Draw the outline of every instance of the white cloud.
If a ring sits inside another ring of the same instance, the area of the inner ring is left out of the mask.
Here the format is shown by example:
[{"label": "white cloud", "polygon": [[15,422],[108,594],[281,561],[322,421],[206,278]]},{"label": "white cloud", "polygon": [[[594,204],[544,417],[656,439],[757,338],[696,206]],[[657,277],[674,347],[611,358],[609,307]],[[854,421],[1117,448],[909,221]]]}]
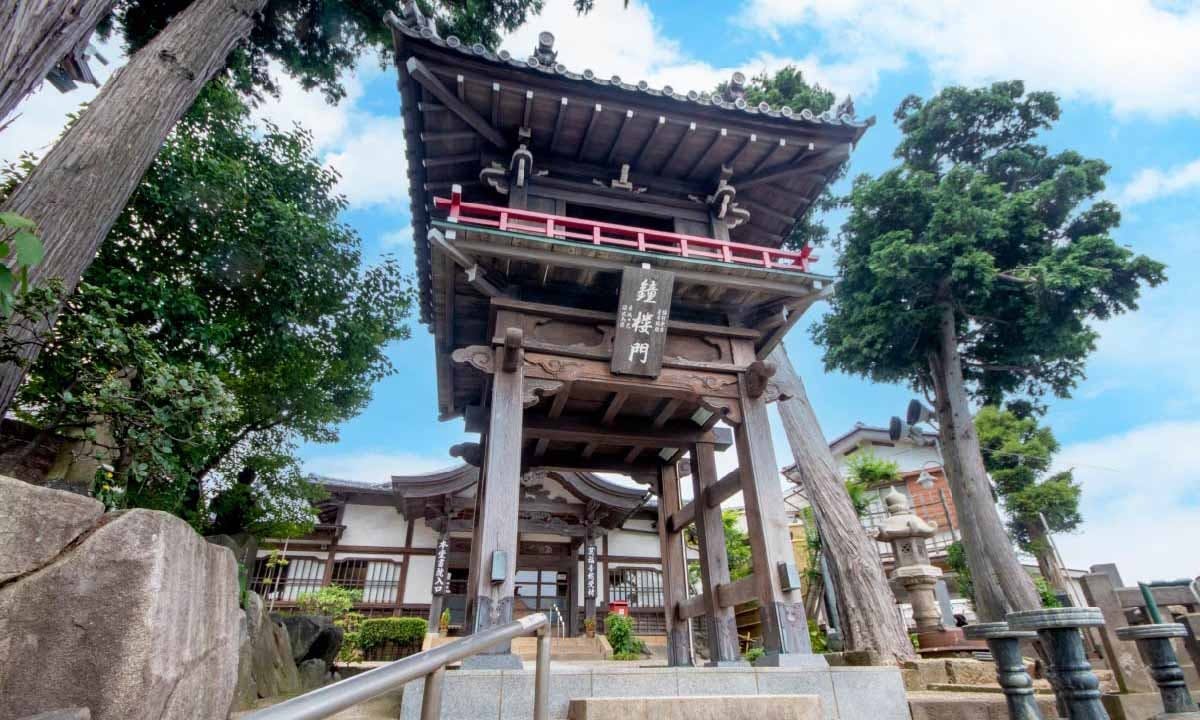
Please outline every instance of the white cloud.
[{"label": "white cloud", "polygon": [[352,130],[344,135],[336,145],[339,149],[326,155],[325,161],[342,175],[336,189],[347,196],[352,207],[365,207],[384,204],[401,204],[406,208],[408,201],[408,184],[403,129],[400,117],[369,116],[356,119]]},{"label": "white cloud", "polygon": [[577,73],[589,68],[602,77],[620,76],[623,81],[634,83],[644,80],[652,87],[659,88],[669,84],[676,92],[710,91],[738,70],[751,74],[776,70],[788,64],[799,66],[807,76],[842,95],[849,93],[858,97],[874,91],[877,78],[876,67],[894,67],[895,62],[874,58],[868,63],[858,59],[848,63],[823,63],[812,53],[799,59],[764,53],[735,66],[716,66],[688,55],[677,41],[666,35],[645,3],[634,0],[625,8],[621,2],[597,3],[593,12],[580,17],[569,0],[551,0],[541,14],[503,40],[502,45],[516,57],[531,55],[540,31],[549,29],[555,36],[559,62]]},{"label": "white cloud", "polygon": [[1153,168],[1141,169],[1128,184],[1124,187],[1119,195],[1120,205],[1131,206],[1186,192],[1200,187],[1200,158],[1189,163],[1164,170]]},{"label": "white cloud", "polygon": [[411,246],[413,239],[413,229],[411,225],[407,225],[397,230],[386,233],[381,237],[380,244],[385,249],[391,249],[399,247],[407,247]]},{"label": "white cloud", "polygon": [[423,456],[415,453],[395,453],[361,452],[310,456],[304,460],[304,470],[314,474],[366,484],[378,484],[389,483],[392,475],[409,475],[429,473],[454,467],[460,464],[452,458]]},{"label": "white cloud", "polygon": [[876,71],[888,69],[889,64],[916,58],[925,63],[940,83],[977,84],[997,79],[1024,78],[1031,88],[1054,90],[1068,97],[1088,99],[1109,105],[1119,114],[1143,114],[1151,116],[1200,115],[1200,56],[1194,50],[1195,38],[1200,36],[1200,4],[1172,11],[1151,0],[1094,3],[1089,0],[946,0],[937,4],[922,0],[749,0],[737,13],[750,28],[779,37],[796,28],[814,29],[822,34],[822,53],[851,64],[874,62]]},{"label": "white cloud", "polygon": [[1081,511],[1084,521],[1078,533],[1055,536],[1066,563],[1073,568],[1086,569],[1092,564],[1115,562],[1127,581],[1200,576],[1200,561],[1190,550],[1200,542],[1200,484],[1194,471],[1194,449],[1200,442],[1200,420],[1181,422],[1165,422],[1146,425],[1121,434],[1065,446],[1056,459],[1055,470],[1071,468],[1082,487]]}]

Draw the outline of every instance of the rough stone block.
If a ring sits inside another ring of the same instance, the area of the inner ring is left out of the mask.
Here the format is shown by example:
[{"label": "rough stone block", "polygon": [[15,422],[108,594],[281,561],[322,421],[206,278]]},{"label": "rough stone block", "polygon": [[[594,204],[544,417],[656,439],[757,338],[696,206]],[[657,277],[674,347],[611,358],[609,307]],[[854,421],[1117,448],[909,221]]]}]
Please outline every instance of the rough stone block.
[{"label": "rough stone block", "polygon": [[[549,703],[549,718],[560,720],[567,717],[570,700],[578,698],[586,698],[592,696],[592,672],[588,669],[564,668],[552,666]],[[503,672],[503,693],[501,705],[501,717],[505,719],[514,718],[533,718],[534,680],[534,671]]]},{"label": "rough stone block", "polygon": [[[908,694],[908,704],[912,720],[1009,720],[1006,701],[1003,695],[995,694],[941,692],[916,692]],[[1047,720],[1054,720],[1057,716],[1053,696],[1040,696],[1037,701],[1043,717]]]},{"label": "rough stone block", "polygon": [[917,659],[904,662],[903,668],[915,672],[919,679],[919,683],[924,686],[932,684],[942,684],[950,682],[945,659]]},{"label": "rough stone block", "polygon": [[946,659],[944,662],[950,683],[962,685],[992,685],[997,684],[995,664],[971,659]]},{"label": "rough stone block", "polygon": [[37,569],[50,562],[68,545],[94,526],[104,512],[104,505],[96,500],[73,493],[37,486],[9,477],[0,475],[0,583]]},{"label": "rough stone block", "polygon": [[844,720],[867,718],[874,720],[908,720],[908,711],[905,705],[905,688],[898,668],[867,668],[845,667],[830,669],[839,716]]},{"label": "rough stone block", "polygon": [[674,669],[652,668],[630,668],[620,670],[596,669],[593,673],[593,697],[652,697],[678,695],[678,672]]},{"label": "rough stone block", "polygon": [[744,670],[733,668],[711,668],[709,669],[681,669],[677,671],[678,683],[678,694],[682,696],[727,695],[756,695],[758,691],[755,671],[748,668]]},{"label": "rough stone block", "polygon": [[89,709],[85,708],[70,708],[50,711],[25,718],[21,720],[91,720],[91,714]]},{"label": "rough stone block", "polygon": [[[499,719],[500,715],[504,672],[497,670],[462,670],[446,672],[443,687],[441,714],[442,720]],[[409,682],[405,687],[401,715],[402,720],[419,720],[424,690],[424,680]],[[531,713],[523,717],[533,717]]]},{"label": "rough stone block", "polygon": [[683,696],[670,698],[593,698],[571,701],[569,720],[819,720],[822,716],[820,699],[814,696],[776,696],[772,697],[714,696],[690,697]]},{"label": "rough stone block", "polygon": [[101,525],[47,566],[0,587],[0,698],[0,720],[10,720],[64,706],[90,707],[94,720],[224,720],[230,708],[237,677],[241,626],[237,569],[231,551],[204,542],[183,520],[159,511],[134,510],[106,515]]},{"label": "rough stone block", "polygon": [[[832,720],[838,717],[838,708],[830,670],[803,671],[769,668],[771,669],[756,669],[759,695],[816,695],[821,698],[824,717],[828,720]],[[844,716],[842,720],[850,720]]]}]

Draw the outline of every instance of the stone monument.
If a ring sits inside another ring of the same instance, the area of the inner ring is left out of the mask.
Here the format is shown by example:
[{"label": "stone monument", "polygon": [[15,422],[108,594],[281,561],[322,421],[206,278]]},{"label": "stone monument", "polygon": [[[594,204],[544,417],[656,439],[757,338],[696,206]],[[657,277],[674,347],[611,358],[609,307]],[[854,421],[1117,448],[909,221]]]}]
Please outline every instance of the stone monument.
[{"label": "stone monument", "polygon": [[942,576],[942,570],[931,565],[925,541],[936,533],[937,525],[922,519],[913,512],[906,497],[894,488],[884,498],[889,516],[878,529],[876,539],[892,544],[896,565],[891,575],[893,581],[904,588],[908,595],[917,629],[917,640],[921,650],[939,651],[971,649],[959,628],[946,626],[936,596],[935,587]]}]

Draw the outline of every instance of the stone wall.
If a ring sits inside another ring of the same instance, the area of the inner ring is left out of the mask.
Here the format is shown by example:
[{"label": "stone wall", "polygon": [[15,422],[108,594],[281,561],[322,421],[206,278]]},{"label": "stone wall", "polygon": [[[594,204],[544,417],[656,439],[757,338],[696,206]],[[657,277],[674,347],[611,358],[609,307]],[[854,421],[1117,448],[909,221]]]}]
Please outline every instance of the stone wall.
[{"label": "stone wall", "polygon": [[233,700],[244,621],[239,605],[236,563],[230,550],[207,543],[182,520],[162,512],[139,510],[102,514],[99,502],[0,476],[0,554],[6,571],[0,576],[0,716],[0,720],[10,720],[65,707],[87,707],[95,720],[216,720],[225,718]]}]

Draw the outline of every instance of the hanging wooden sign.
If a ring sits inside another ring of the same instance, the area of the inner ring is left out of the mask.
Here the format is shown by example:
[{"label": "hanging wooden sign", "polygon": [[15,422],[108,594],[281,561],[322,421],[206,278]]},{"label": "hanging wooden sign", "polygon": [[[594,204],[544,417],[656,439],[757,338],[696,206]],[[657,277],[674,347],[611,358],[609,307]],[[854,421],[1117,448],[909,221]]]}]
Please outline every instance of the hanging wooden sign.
[{"label": "hanging wooden sign", "polygon": [[448,563],[448,557],[450,549],[450,543],[448,535],[442,535],[439,540],[435,549],[434,560],[434,568],[432,586],[432,594],[436,596],[442,596],[450,594],[450,581]]},{"label": "hanging wooden sign", "polygon": [[613,373],[655,377],[660,375],[670,313],[674,278],[673,273],[644,267],[628,267],[623,270],[611,367]]},{"label": "hanging wooden sign", "polygon": [[593,599],[597,597],[597,550],[595,544],[588,544],[585,549],[585,599]]}]

